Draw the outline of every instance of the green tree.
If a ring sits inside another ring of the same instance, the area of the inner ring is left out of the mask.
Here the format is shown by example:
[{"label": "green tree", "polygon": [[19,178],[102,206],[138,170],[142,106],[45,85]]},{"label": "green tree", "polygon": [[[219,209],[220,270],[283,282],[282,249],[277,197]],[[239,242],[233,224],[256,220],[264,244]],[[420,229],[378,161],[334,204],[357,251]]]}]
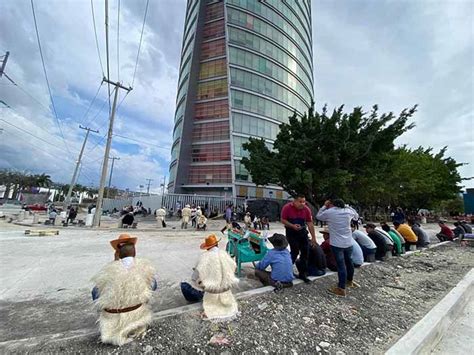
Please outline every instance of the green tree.
[{"label": "green tree", "polygon": [[378,115],[378,108],[375,104],[370,113],[364,113],[360,107],[355,107],[351,113],[343,113],[343,105],[329,115],[325,106],[320,114],[312,108],[300,118],[295,115],[289,118],[289,122],[280,125],[280,130],[272,150],[268,149],[263,140],[252,138],[243,147],[250,152],[250,158],[243,158],[242,162],[251,175],[253,182],[259,185],[278,184],[291,194],[304,193],[312,204],[320,204],[328,197],[337,195],[355,203],[355,190],[368,188],[367,181],[374,182],[374,188],[382,190],[383,186],[378,171],[391,163],[388,153],[394,150],[394,140],[408,130],[414,127],[414,124],[407,124],[408,119],[416,112],[416,106],[402,111],[397,118],[392,112]]}]

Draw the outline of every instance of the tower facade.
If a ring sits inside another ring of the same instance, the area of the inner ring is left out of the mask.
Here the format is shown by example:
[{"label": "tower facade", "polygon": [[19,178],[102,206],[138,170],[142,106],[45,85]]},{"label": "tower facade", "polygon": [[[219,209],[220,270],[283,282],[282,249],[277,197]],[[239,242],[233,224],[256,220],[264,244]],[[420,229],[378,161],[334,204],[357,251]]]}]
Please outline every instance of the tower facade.
[{"label": "tower facade", "polygon": [[245,197],[286,198],[284,191],[278,186],[259,187],[252,183],[251,177],[240,161],[247,153],[241,146],[251,137],[264,138],[270,148],[279,132],[279,125],[295,112],[300,115],[307,111],[313,99],[313,76],[311,4],[310,0],[188,0],[179,75],[168,188],[170,192]]}]

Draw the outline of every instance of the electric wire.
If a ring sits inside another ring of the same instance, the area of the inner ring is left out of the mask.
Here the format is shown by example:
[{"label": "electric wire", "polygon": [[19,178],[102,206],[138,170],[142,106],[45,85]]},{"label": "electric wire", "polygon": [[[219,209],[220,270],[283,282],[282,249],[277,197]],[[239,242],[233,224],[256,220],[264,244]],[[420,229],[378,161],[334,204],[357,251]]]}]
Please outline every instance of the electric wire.
[{"label": "electric wire", "polygon": [[120,14],[121,0],[118,0],[118,5],[117,24],[117,78],[118,76],[117,81],[120,82],[120,54],[119,47],[120,27]]},{"label": "electric wire", "polygon": [[38,28],[33,0],[30,0],[33,16],[36,34],[38,46],[39,48],[42,65],[46,81],[51,102],[54,114],[57,122],[61,137],[62,137],[64,144],[69,155],[71,155],[71,153],[67,144],[62,130],[61,123],[58,117],[51,90],[44,60],[41,44]]},{"label": "electric wire", "polygon": [[133,87],[137,69],[142,42],[143,36],[146,20],[148,9],[149,4],[149,0],[147,0],[146,5],[143,22],[141,32],[138,50],[137,54],[135,67],[133,76],[132,81],[131,87]]},{"label": "electric wire", "polygon": [[99,59],[99,62],[101,67],[102,77],[104,77],[104,71],[101,56],[100,51],[97,34],[95,18],[93,2],[93,0],[91,0],[91,7],[93,23],[95,38],[96,46]]},{"label": "electric wire", "polygon": [[93,99],[88,107],[81,120],[82,124],[83,123],[87,116],[95,101],[96,100],[101,89],[103,84],[103,82],[102,80],[99,86]]}]

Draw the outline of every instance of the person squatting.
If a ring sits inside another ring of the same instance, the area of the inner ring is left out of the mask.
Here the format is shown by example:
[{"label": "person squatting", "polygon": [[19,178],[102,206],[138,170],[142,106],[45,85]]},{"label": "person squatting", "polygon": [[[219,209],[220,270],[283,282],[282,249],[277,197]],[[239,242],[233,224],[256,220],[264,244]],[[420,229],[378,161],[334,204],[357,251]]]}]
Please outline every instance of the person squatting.
[{"label": "person squatting", "polygon": [[[430,242],[428,234],[416,223],[395,220],[393,229],[386,222],[378,226],[371,223],[364,224],[365,232],[357,229],[358,213],[340,199],[327,200],[316,214],[317,220],[328,225],[321,232],[324,240],[320,246],[317,242],[312,214],[303,195],[297,195],[294,200],[286,204],[281,211],[281,221],[285,228],[285,235],[276,232],[268,240],[273,246],[255,266],[255,276],[264,286],[272,286],[277,293],[293,286],[295,277],[310,283],[309,276],[323,276],[327,269],[337,272],[339,282],[327,290],[335,296],[346,297],[347,289],[360,287],[354,280],[354,270],[366,262],[383,261],[389,254],[398,256],[414,248],[426,248]],[[103,267],[93,278],[92,298],[99,315],[98,323],[102,342],[120,346],[144,335],[152,319],[150,302],[157,287],[156,271],[150,261],[136,256],[137,238],[123,233],[117,239],[110,241],[115,259]],[[180,289],[187,302],[202,302],[204,319],[222,321],[234,319],[238,314],[238,305],[232,290],[240,283],[236,275],[236,262],[225,250],[219,248],[221,239],[210,233],[200,245],[201,253],[188,282],[181,282]],[[442,220],[439,224],[441,229],[437,236],[440,241],[451,240],[455,237],[472,236],[472,228],[456,222],[456,229],[452,232]],[[185,206],[181,228],[185,229],[194,216],[189,206]],[[245,225],[250,226],[250,218],[246,215]],[[195,213],[198,220],[203,213]],[[161,214],[157,215],[162,223]]]}]

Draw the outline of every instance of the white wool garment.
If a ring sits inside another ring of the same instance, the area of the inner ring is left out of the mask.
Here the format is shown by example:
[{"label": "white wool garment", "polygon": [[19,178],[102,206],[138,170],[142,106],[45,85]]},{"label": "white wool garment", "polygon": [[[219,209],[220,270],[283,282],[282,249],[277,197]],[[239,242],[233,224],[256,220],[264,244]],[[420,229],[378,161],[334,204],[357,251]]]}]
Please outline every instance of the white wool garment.
[{"label": "white wool garment", "polygon": [[205,292],[203,302],[203,308],[208,319],[221,319],[233,317],[237,314],[237,303],[231,291],[232,287],[236,286],[239,281],[235,276],[236,264],[226,251],[217,250],[217,252],[213,251],[204,252],[201,256],[196,269],[199,274],[199,279],[196,281]]},{"label": "white wool garment", "polygon": [[[148,303],[152,296],[151,285],[155,274],[155,270],[150,261],[143,259],[135,258],[133,266],[129,269],[125,268],[120,260],[112,262],[106,265],[92,280],[99,290],[99,297],[95,303],[96,307],[100,310],[99,325],[102,342],[117,345],[122,345],[132,340],[131,336],[144,331],[146,327],[151,321],[151,312]],[[104,309],[121,309],[134,306],[142,303],[142,306],[135,310],[123,313],[109,313],[104,311]]]}]

